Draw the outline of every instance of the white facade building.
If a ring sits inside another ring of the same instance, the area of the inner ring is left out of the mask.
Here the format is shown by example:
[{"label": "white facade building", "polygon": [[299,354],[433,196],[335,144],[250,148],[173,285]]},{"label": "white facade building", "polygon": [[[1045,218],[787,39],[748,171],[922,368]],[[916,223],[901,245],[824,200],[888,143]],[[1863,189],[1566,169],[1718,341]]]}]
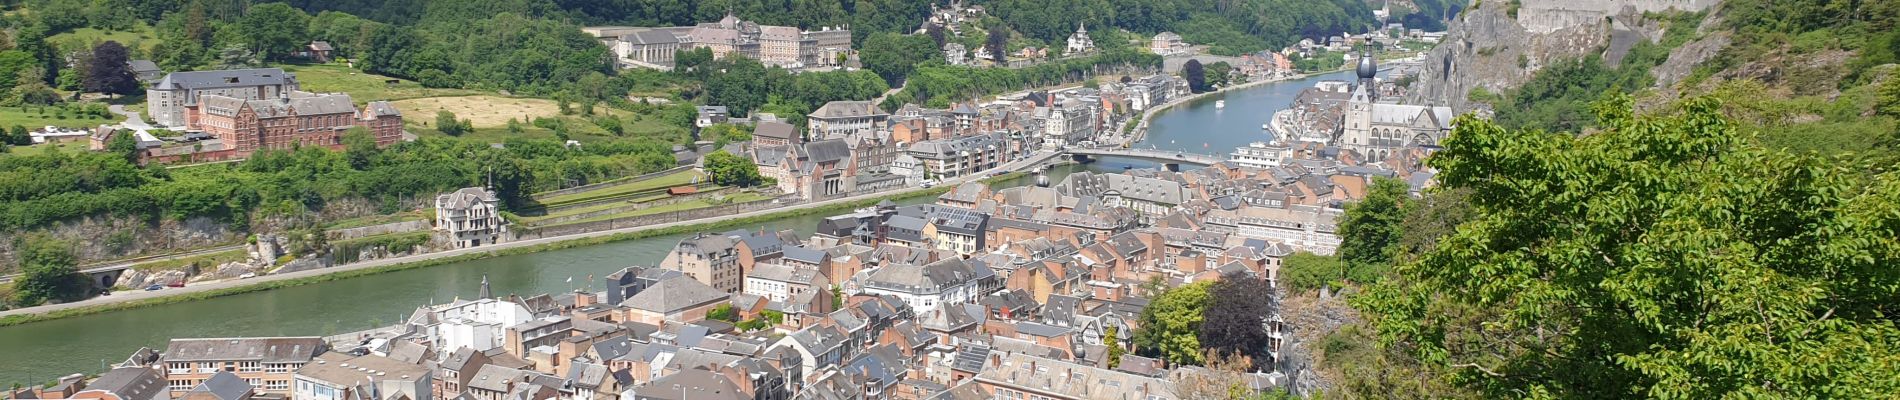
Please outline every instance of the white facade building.
[{"label": "white facade building", "polygon": [[473,247],[485,244],[493,244],[503,240],[506,231],[505,224],[499,213],[499,200],[492,191],[476,187],[469,187],[438,196],[435,203],[436,215],[436,229],[445,231],[454,245],[459,248]]}]

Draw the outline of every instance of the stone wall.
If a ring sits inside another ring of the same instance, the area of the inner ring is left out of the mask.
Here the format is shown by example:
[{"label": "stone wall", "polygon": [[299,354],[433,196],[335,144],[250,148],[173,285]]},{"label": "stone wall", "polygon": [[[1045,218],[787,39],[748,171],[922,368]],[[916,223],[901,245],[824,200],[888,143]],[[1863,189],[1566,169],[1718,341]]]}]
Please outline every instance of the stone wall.
[{"label": "stone wall", "polygon": [[1517,22],[1529,32],[1541,34],[1549,33],[1568,28],[1595,24],[1607,17],[1628,11],[1638,14],[1671,10],[1694,11],[1705,10],[1716,4],[1718,0],[1518,0],[1521,5],[1517,13]]},{"label": "stone wall", "polygon": [[430,221],[417,220],[415,221],[403,221],[362,227],[334,230],[326,232],[329,241],[347,240],[387,234],[411,232],[433,229]]}]

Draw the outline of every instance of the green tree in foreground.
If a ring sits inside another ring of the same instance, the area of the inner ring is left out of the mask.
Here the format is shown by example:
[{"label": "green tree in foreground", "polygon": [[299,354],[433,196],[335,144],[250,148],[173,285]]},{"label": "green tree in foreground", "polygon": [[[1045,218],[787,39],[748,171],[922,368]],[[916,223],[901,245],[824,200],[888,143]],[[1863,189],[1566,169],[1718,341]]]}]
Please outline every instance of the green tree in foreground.
[{"label": "green tree in foreground", "polygon": [[704,168],[709,174],[714,183],[727,186],[748,187],[767,185],[769,180],[759,174],[757,167],[749,159],[721,151],[706,155]]},{"label": "green tree in foreground", "polygon": [[77,272],[77,258],[72,252],[70,243],[39,235],[22,237],[16,244],[17,252],[22,270],[22,274],[15,283],[12,304],[23,307],[38,305],[48,300],[68,300],[83,297],[87,278]]},{"label": "green tree in foreground", "polygon": [[1628,96],[1614,96],[1595,106],[1603,131],[1584,136],[1506,130],[1489,121],[1464,116],[1430,163],[1444,187],[1469,189],[1473,216],[1418,260],[1398,266],[1396,277],[1354,300],[1381,333],[1381,340],[1451,374],[1440,378],[1472,388],[1487,397],[1580,398],[1884,398],[1900,392],[1900,330],[1894,326],[1900,292],[1900,176],[1866,162],[1764,149],[1721,115],[1716,100],[1687,99],[1667,115],[1634,117]]},{"label": "green tree in foreground", "polygon": [[1398,245],[1403,234],[1402,226],[1406,216],[1406,206],[1411,200],[1408,183],[1392,178],[1379,177],[1374,179],[1365,198],[1348,205],[1338,225],[1338,233],[1342,241],[1338,251],[1338,257],[1356,270],[1370,270],[1365,273],[1339,277],[1368,283],[1377,279],[1379,270],[1392,263],[1400,249]]},{"label": "green tree in foreground", "polygon": [[137,164],[140,154],[138,147],[138,141],[133,130],[119,130],[113,133],[106,145],[105,151],[111,154],[121,155],[128,163]]},{"label": "green tree in foreground", "polygon": [[375,140],[368,130],[362,127],[353,127],[346,131],[342,139],[345,149],[345,158],[352,168],[358,170],[368,170],[380,152]]},{"label": "green tree in foreground", "polygon": [[1208,303],[1210,282],[1204,281],[1166,290],[1152,300],[1139,317],[1139,328],[1133,337],[1139,354],[1162,359],[1176,365],[1199,365],[1203,362],[1204,350],[1200,341],[1200,329]]}]

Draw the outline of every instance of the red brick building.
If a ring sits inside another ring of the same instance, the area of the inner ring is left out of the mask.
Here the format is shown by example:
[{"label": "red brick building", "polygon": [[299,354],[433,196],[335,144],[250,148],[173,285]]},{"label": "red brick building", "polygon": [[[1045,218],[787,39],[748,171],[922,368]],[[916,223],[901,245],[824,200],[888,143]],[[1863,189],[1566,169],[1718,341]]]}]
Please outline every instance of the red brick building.
[{"label": "red brick building", "polygon": [[253,100],[214,95],[202,96],[197,104],[186,109],[188,129],[205,132],[217,140],[232,158],[242,158],[260,150],[315,146],[333,149],[342,148],[342,136],[351,128],[360,126],[369,130],[379,146],[387,146],[401,140],[402,120],[401,113],[386,101],[371,102],[358,110],[347,94],[319,94],[303,92],[291,92],[288,98]]}]

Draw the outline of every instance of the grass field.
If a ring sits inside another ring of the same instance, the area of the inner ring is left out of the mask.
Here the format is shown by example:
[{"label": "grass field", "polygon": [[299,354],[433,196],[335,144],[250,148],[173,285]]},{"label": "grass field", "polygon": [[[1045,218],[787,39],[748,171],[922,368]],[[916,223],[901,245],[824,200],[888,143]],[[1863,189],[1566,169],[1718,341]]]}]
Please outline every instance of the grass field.
[{"label": "grass field", "polygon": [[[445,96],[461,96],[481,93],[474,90],[426,88],[416,82],[363,72],[341,64],[288,64],[280,67],[297,76],[301,88],[306,91],[325,93],[330,92],[341,92],[350,94],[355,102],[360,103],[377,100],[399,100]],[[421,115],[410,114],[408,109],[403,108],[405,115]],[[397,80],[395,84],[387,83],[391,80]],[[431,110],[429,117],[434,116]]]},{"label": "grass field", "polygon": [[117,119],[108,118],[104,119],[96,118],[79,118],[71,115],[63,119],[58,118],[54,108],[48,106],[42,112],[40,108],[28,109],[20,107],[0,107],[0,128],[4,128],[19,125],[32,129],[36,129],[46,126],[56,126],[74,128],[88,128],[103,124],[118,122]]},{"label": "grass field", "polygon": [[115,31],[109,32],[94,28],[81,28],[47,37],[47,42],[66,48],[73,46],[90,46],[92,42],[116,41],[129,48],[137,47],[149,52],[154,47],[163,41],[158,39],[151,28],[140,20],[130,31]]},{"label": "grass field", "polygon": [[[394,104],[406,115],[405,123],[410,131],[425,135],[445,135],[435,128],[435,115],[440,111],[446,110],[456,114],[459,119],[468,119],[475,129],[458,137],[465,139],[493,143],[517,137],[542,139],[555,137],[554,130],[533,126],[532,122],[535,117],[560,119],[568,128],[569,138],[583,143],[634,138],[650,138],[670,142],[682,141],[688,134],[686,128],[668,125],[650,115],[635,121],[635,113],[601,106],[595,110],[620,119],[624,127],[623,134],[616,136],[599,127],[588,118],[575,115],[560,115],[557,104],[551,100],[532,98],[515,98],[480,95],[473,96],[420,98],[399,101]],[[522,133],[508,132],[507,121],[512,118],[520,122]]]},{"label": "grass field", "polygon": [[453,97],[432,97],[401,100],[393,103],[406,115],[433,125],[435,115],[440,111],[448,111],[453,113],[459,118],[468,120],[477,128],[505,127],[509,119],[513,118],[525,124],[537,117],[554,117],[559,115],[557,103],[552,100],[529,98],[514,98],[480,95]]},{"label": "grass field", "polygon": [[609,187],[590,191],[536,199],[539,203],[551,206],[578,201],[598,198],[621,194],[688,184],[692,182],[697,178],[703,178],[703,174],[696,170],[690,169],[635,183]]},{"label": "grass field", "polygon": [[89,151],[89,143],[83,142],[70,142],[39,144],[28,146],[22,146],[10,147],[8,153],[0,154],[0,156],[11,155],[17,155],[21,156],[43,154],[49,149],[57,147],[61,153],[72,154]]}]

